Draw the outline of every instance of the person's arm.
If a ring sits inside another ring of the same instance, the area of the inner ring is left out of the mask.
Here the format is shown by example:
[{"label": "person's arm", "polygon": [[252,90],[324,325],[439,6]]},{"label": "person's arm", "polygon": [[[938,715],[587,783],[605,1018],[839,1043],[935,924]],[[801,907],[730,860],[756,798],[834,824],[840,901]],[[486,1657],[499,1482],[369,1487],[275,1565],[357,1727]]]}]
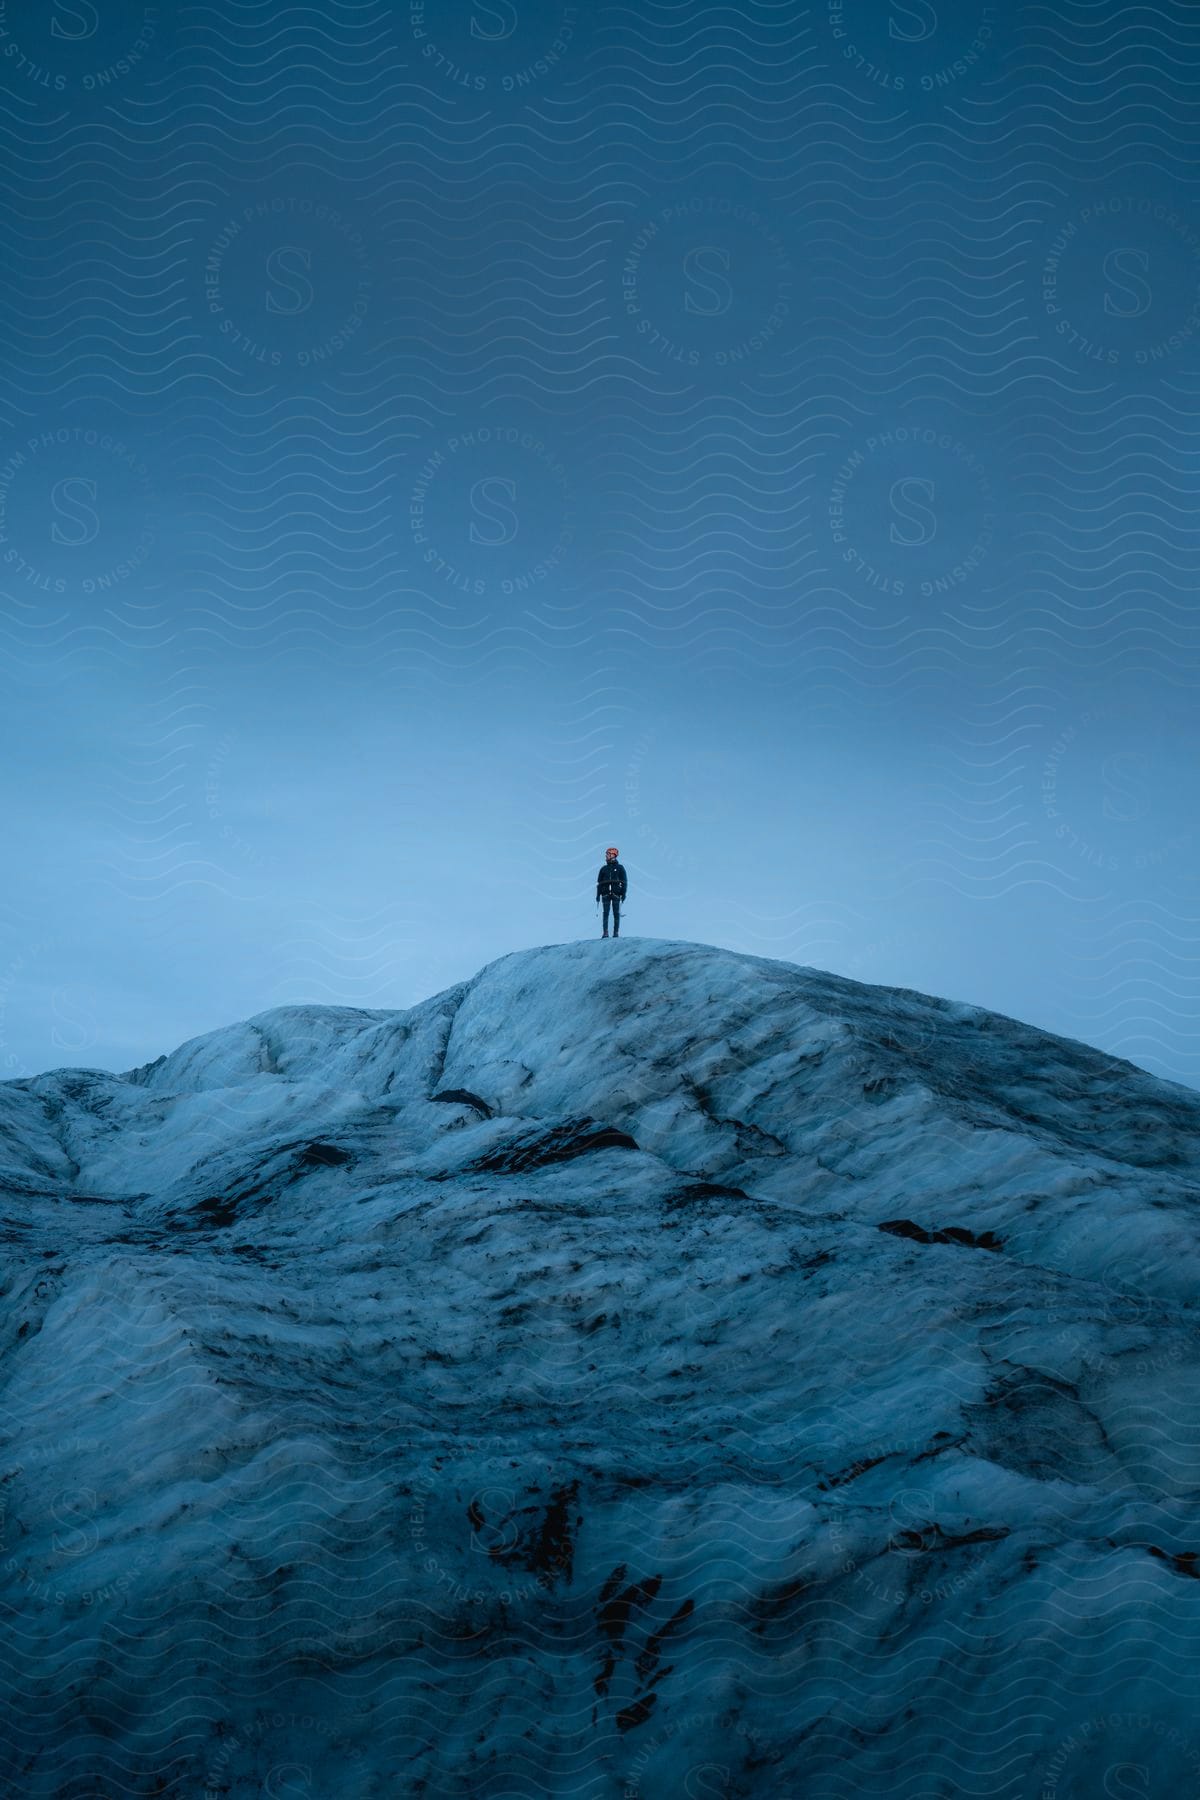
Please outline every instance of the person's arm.
[{"label": "person's arm", "polygon": [[621,870],[620,897],[623,902],[626,898],[627,886],[627,877],[623,864]]}]

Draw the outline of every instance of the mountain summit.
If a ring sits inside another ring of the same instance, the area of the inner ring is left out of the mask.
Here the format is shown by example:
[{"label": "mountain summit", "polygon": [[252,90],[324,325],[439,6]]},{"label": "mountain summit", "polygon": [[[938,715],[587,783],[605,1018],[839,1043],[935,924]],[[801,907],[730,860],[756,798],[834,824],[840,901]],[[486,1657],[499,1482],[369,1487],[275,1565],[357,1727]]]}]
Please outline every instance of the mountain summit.
[{"label": "mountain summit", "polygon": [[1200,1622],[1198,1239],[1200,1097],[1088,1048],[977,1008],[694,944],[622,938],[520,951],[409,1011],[285,1006],[209,1034],[125,1075],[71,1068],[0,1085],[5,1246],[0,1474],[1,1776],[32,1800],[118,1795],[587,1797],[1063,1796],[1099,1793],[1114,1769],[1148,1770],[1148,1793],[1196,1783],[1200,1734],[1190,1721]]}]

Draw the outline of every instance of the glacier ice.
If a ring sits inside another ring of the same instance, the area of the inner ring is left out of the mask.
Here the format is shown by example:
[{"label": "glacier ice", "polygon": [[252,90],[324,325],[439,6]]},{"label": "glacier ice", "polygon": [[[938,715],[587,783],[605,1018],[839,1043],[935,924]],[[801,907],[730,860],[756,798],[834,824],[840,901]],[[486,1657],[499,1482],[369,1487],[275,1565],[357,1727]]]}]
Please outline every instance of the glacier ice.
[{"label": "glacier ice", "polygon": [[1192,1721],[1200,1600],[1197,1289],[1200,1097],[1094,1050],[976,1008],[704,946],[633,938],[520,951],[407,1012],[286,1006],[197,1039],[137,1071],[60,1070],[0,1086],[5,1274],[0,1518],[4,1792],[32,1796],[524,1796],[1012,1797],[1194,1792],[1200,1782],[1200,1729]]}]

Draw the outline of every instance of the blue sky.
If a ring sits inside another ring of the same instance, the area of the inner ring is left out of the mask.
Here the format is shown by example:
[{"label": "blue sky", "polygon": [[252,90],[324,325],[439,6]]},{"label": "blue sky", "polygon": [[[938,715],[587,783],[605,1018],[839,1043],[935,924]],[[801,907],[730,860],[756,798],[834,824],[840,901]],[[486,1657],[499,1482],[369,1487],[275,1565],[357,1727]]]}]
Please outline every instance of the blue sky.
[{"label": "blue sky", "polygon": [[0,680],[10,875],[0,908],[0,1072],[76,1062],[122,1069],[231,1019],[300,999],[401,1007],[514,948],[593,933],[594,871],[612,841],[630,870],[629,931],[712,942],[981,1003],[1101,1045],[1178,1080],[1198,1081],[1194,398],[1200,366],[1200,215],[1191,93],[1200,29],[1182,6],[1131,18],[1114,60],[1109,21],[1084,6],[1012,14],[984,4],[674,5],[343,4],[270,16],[242,6],[101,9],[55,0],[27,25],[0,17],[9,251],[0,396]]}]

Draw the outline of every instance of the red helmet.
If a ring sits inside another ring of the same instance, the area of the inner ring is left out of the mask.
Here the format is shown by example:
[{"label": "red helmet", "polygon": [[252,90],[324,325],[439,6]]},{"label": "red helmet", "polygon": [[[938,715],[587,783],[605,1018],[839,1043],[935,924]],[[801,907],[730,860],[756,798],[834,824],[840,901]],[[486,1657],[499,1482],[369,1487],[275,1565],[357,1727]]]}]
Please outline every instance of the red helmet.
[{"label": "red helmet", "polygon": [[618,850],[616,846],[611,846],[606,849],[606,860],[610,858],[614,858],[618,856]]}]

